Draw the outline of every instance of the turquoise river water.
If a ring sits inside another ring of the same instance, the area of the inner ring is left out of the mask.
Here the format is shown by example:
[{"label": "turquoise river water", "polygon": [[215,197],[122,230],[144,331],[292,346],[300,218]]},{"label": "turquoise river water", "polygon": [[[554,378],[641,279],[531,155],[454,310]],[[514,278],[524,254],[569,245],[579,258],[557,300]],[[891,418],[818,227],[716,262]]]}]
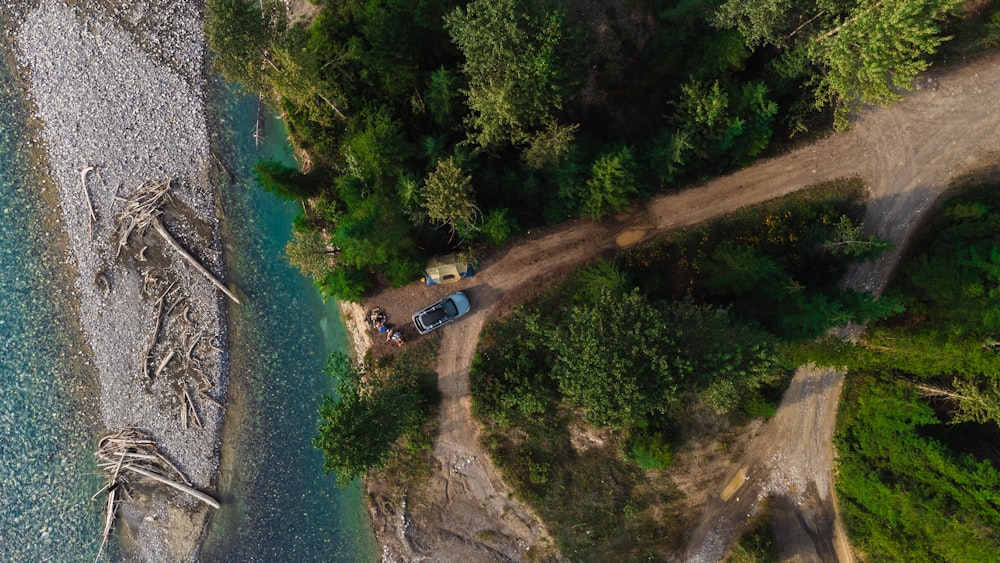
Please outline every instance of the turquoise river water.
[{"label": "turquoise river water", "polygon": [[231,494],[223,499],[228,505],[215,517],[205,549],[205,561],[256,561],[337,562],[377,560],[370,524],[363,508],[360,487],[356,484],[344,492],[336,488],[334,476],[323,476],[321,453],[311,445],[318,423],[318,403],[322,393],[333,394],[334,381],[322,371],[332,351],[346,351],[348,340],[336,302],[323,303],[313,284],[283,259],[283,247],[290,238],[291,223],[300,208],[296,203],[283,201],[257,187],[251,169],[260,157],[292,163],[284,125],[272,116],[265,120],[264,142],[258,149],[252,136],[257,112],[257,97],[239,97],[224,90],[212,106],[216,109],[215,128],[223,141],[223,161],[236,180],[222,200],[227,217],[226,252],[230,262],[230,277],[247,297],[243,305],[230,309],[231,369],[220,487]]},{"label": "turquoise river water", "polygon": [[[258,149],[251,135],[257,110],[256,98],[244,98],[218,87],[211,103],[214,142],[235,182],[220,196],[226,224],[228,278],[239,286],[245,304],[230,309],[230,381],[218,492],[224,506],[213,518],[200,561],[327,562],[373,561],[378,558],[358,485],[341,492],[322,471],[322,455],[310,444],[317,428],[319,395],[333,392],[333,382],[322,372],[327,355],[348,345],[336,303],[322,303],[311,283],[286,263],[282,254],[297,207],[263,192],[253,180],[252,167],[260,155],[291,162],[282,123],[268,119],[265,144]],[[43,183],[33,175],[25,125],[26,109],[11,81],[8,53],[0,54],[0,390],[0,561],[92,561],[98,549],[104,503],[89,499],[103,484],[95,472],[92,450],[101,431],[96,410],[95,379],[80,339],[70,288],[53,200],[40,190]]]},{"label": "turquoise river water", "polygon": [[72,297],[64,290],[72,284],[63,264],[64,254],[52,202],[45,202],[41,179],[34,173],[24,128],[26,109],[11,81],[11,58],[0,52],[0,491],[0,561],[91,561],[97,553],[103,521],[101,503],[89,499],[102,486],[92,457],[98,429],[92,388],[96,377],[86,364],[86,352],[78,343],[80,331],[72,305]]}]

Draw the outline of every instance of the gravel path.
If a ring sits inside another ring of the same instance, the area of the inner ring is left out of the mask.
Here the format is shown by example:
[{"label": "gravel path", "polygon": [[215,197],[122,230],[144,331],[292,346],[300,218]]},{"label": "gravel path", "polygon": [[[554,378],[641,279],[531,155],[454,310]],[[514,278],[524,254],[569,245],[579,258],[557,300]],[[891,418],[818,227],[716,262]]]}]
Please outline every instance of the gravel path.
[{"label": "gravel path", "polygon": [[[20,24],[14,33],[19,63],[28,71],[29,93],[41,131],[39,150],[47,151],[50,173],[59,188],[63,222],[70,240],[67,259],[75,270],[82,325],[99,374],[101,415],[107,429],[134,425],[150,433],[164,451],[198,488],[212,492],[223,413],[212,400],[222,402],[225,392],[223,304],[217,291],[157,238],[133,236],[132,245],[116,257],[114,233],[123,198],[146,181],[173,178],[172,199],[162,218],[175,238],[213,271],[221,272],[221,246],[213,192],[208,181],[210,153],[205,115],[201,3],[195,0],[93,1],[40,0],[13,13]],[[206,513],[188,500],[160,487],[136,487],[136,500],[121,509],[145,561],[181,560],[190,558],[201,535]],[[181,428],[179,397],[185,387],[193,397],[204,428]],[[145,377],[140,357],[157,329],[160,335],[149,360],[150,375],[173,352],[159,376]],[[155,327],[159,298],[171,285],[177,288],[166,297],[162,326]],[[91,203],[97,220],[92,222],[89,210]]]}]

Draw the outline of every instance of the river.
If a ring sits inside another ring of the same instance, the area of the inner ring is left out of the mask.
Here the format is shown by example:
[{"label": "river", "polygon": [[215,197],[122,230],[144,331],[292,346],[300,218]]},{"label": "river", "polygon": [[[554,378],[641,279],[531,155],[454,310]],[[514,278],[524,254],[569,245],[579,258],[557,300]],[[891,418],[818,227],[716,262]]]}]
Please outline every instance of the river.
[{"label": "river", "polygon": [[81,344],[80,328],[73,310],[74,297],[66,288],[72,287],[70,275],[64,265],[66,255],[54,203],[55,191],[35,169],[25,128],[27,110],[13,82],[11,53],[0,52],[0,161],[0,488],[0,559],[7,561],[77,561],[96,556],[100,540],[102,503],[89,501],[102,485],[93,457],[98,425],[94,371],[88,365],[89,350]]},{"label": "river", "polygon": [[264,122],[264,141],[258,149],[252,136],[257,108],[257,97],[240,97],[229,90],[216,90],[214,127],[222,139],[223,161],[236,180],[223,195],[230,279],[247,295],[243,305],[230,309],[231,367],[220,481],[226,506],[215,518],[205,549],[206,561],[371,561],[377,559],[371,530],[357,483],[344,492],[336,488],[334,476],[323,476],[321,453],[311,445],[318,423],[318,402],[321,395],[334,393],[334,381],[322,371],[332,351],[347,351],[348,341],[336,302],[323,303],[315,287],[283,258],[284,245],[290,239],[291,224],[300,209],[297,203],[283,201],[257,187],[251,170],[259,157],[294,164],[283,123],[268,114]]}]

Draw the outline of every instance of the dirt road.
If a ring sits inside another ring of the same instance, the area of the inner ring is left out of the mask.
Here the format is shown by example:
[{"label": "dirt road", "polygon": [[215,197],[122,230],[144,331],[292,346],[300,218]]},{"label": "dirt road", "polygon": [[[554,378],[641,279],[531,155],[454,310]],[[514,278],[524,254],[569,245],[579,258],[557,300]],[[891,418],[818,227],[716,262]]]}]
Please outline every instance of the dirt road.
[{"label": "dirt road", "polygon": [[[468,373],[480,329],[493,311],[519,301],[526,290],[616,246],[616,238],[643,239],[669,230],[693,224],[827,180],[858,175],[871,187],[865,226],[896,243],[897,250],[870,264],[849,271],[846,286],[880,293],[921,214],[957,178],[997,167],[1000,158],[1000,53],[949,71],[930,74],[920,81],[920,89],[895,106],[864,113],[850,132],[835,135],[684,192],[651,200],[645,209],[601,223],[577,221],[546,232],[531,232],[514,247],[484,261],[481,273],[459,287],[471,297],[476,314],[443,330],[438,369],[443,397],[439,436],[435,449],[439,472],[421,500],[389,511],[399,515],[396,533],[381,533],[387,559],[430,557],[436,561],[524,560],[529,550],[545,550],[552,542],[536,517],[514,500],[479,445],[469,406]],[[774,419],[760,429],[739,469],[722,482],[706,508],[701,524],[692,532],[687,559],[717,562],[727,552],[761,499],[771,496],[774,516],[783,522],[782,553],[792,560],[850,560],[850,550],[838,523],[832,485],[832,433],[843,374],[805,367],[797,372]],[[402,317],[456,288],[411,286],[375,295],[366,306],[378,304]]]}]

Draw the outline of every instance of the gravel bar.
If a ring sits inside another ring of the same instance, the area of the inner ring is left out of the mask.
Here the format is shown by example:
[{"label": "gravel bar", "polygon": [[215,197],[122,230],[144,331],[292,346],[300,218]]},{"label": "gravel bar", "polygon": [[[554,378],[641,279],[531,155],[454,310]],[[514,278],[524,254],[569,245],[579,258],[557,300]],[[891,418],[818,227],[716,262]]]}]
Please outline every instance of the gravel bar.
[{"label": "gravel bar", "polygon": [[[226,379],[224,296],[154,235],[132,236],[131,245],[116,256],[116,225],[125,197],[145,182],[172,177],[171,202],[164,210],[163,221],[176,239],[218,276],[223,272],[220,233],[214,192],[209,181],[210,152],[205,110],[205,62],[201,2],[193,0],[83,1],[39,0],[16,16],[21,25],[14,31],[19,64],[26,70],[35,117],[42,126],[39,150],[47,152],[50,173],[60,191],[63,222],[70,241],[66,259],[75,270],[82,325],[99,374],[101,414],[107,429],[135,426],[151,434],[161,449],[199,489],[213,494],[223,416]],[[135,501],[121,509],[137,546],[135,557],[151,561],[179,560],[195,558],[208,513],[183,496],[163,487],[139,486]],[[180,413],[184,388],[192,396],[202,427],[182,428]],[[158,331],[159,337],[151,351],[144,376],[142,354]],[[160,296],[173,287],[165,299],[161,324],[155,325]],[[152,375],[169,355],[159,376]]]}]

